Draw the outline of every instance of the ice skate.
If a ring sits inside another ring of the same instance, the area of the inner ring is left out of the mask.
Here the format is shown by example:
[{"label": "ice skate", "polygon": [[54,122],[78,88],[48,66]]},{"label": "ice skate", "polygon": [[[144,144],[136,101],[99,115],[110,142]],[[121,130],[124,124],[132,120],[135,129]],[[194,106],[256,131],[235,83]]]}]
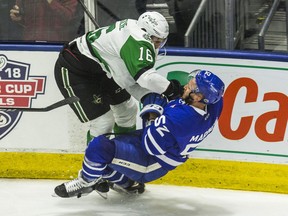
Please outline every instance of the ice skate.
[{"label": "ice skate", "polygon": [[124,188],[114,183],[108,182],[109,186],[112,190],[116,191],[121,194],[132,195],[138,195],[144,193],[145,189],[145,184],[130,180],[129,185],[128,187]]},{"label": "ice skate", "polygon": [[91,182],[88,182],[84,180],[81,176],[81,172],[80,171],[78,178],[72,180],[64,183],[58,186],[54,189],[55,194],[60,197],[64,198],[68,198],[75,197],[80,198],[81,196],[85,196],[92,192],[94,190],[102,197],[107,200],[107,192],[109,191],[109,187],[107,182],[101,178],[95,180]]}]

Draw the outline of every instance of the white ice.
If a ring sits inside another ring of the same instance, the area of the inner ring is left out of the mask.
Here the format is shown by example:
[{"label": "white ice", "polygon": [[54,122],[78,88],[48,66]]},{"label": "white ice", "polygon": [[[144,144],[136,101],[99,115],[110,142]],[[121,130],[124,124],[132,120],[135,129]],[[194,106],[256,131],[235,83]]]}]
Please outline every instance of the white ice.
[{"label": "white ice", "polygon": [[0,215],[3,216],[177,216],[242,216],[288,216],[288,195],[259,192],[253,192],[213,189],[207,189],[191,187],[187,187],[160,185],[146,184],[147,191],[143,194],[137,197],[125,197],[113,191],[108,192],[108,199],[104,200],[95,191],[87,196],[79,198],[66,198],[52,197],[54,187],[65,181],[59,180],[38,180],[0,179]]}]

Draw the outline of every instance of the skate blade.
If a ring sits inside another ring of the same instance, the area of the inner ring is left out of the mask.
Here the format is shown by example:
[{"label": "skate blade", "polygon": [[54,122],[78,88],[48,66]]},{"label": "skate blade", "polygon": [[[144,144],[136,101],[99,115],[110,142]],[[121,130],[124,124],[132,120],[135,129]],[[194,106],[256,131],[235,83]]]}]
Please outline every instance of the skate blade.
[{"label": "skate blade", "polygon": [[[107,198],[108,200],[108,193],[104,193],[97,191],[96,191],[102,198],[106,200]],[[56,193],[54,193],[50,195],[53,197],[60,198]],[[82,194],[82,196],[86,196],[88,194]],[[79,196],[78,198],[80,198]]]},{"label": "skate blade", "polygon": [[108,200],[108,193],[98,192],[100,191],[95,190],[102,198],[106,200],[107,198]]},{"label": "skate blade", "polygon": [[50,195],[53,197],[60,197],[55,193],[54,193]]}]

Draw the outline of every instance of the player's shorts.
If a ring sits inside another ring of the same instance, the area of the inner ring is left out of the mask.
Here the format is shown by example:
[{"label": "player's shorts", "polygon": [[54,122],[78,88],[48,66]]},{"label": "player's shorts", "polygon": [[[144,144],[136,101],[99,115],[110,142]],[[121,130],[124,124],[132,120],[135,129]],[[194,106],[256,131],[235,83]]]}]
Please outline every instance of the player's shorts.
[{"label": "player's shorts", "polygon": [[128,100],[131,96],[126,90],[121,88],[113,79],[109,79],[98,63],[80,53],[75,42],[70,45],[65,45],[63,49],[60,53],[55,65],[54,73],[56,82],[62,94],[66,98],[72,96],[76,96],[80,98],[80,102],[70,105],[70,106],[79,118],[81,122],[87,122],[96,118],[104,114],[110,110],[110,105],[116,105]]}]

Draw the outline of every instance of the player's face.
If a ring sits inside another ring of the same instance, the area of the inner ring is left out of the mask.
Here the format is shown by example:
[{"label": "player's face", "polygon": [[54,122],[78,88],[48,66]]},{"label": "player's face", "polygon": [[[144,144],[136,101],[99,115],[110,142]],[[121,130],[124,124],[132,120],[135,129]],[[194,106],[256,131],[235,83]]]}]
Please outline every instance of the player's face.
[{"label": "player's face", "polygon": [[200,93],[193,93],[194,89],[198,88],[197,87],[196,81],[195,78],[192,78],[184,87],[184,92],[182,96],[183,99],[193,101],[200,101],[203,97],[204,96]]},{"label": "player's face", "polygon": [[157,49],[162,48],[165,44],[167,39],[163,39],[153,36],[151,36],[151,39],[155,47],[155,49]]},{"label": "player's face", "polygon": [[184,92],[182,98],[186,98],[190,96],[189,95],[193,89],[194,89],[198,86],[196,86],[195,78],[192,78],[184,87]]}]

